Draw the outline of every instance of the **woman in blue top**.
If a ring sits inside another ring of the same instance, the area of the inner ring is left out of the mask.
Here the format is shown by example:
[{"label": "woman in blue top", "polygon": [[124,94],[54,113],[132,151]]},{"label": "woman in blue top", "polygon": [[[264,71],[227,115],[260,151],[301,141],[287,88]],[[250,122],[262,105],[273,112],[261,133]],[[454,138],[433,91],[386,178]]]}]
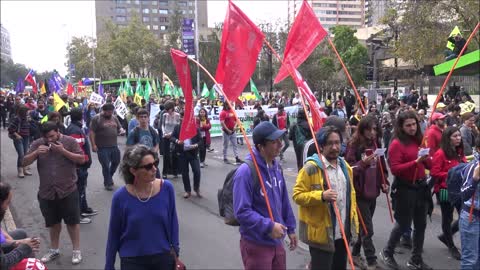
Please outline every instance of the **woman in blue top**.
[{"label": "woman in blue top", "polygon": [[175,201],[175,195],[173,186],[168,180],[158,179],[155,176],[158,164],[155,152],[143,145],[137,145],[125,152],[121,166],[126,185],[115,192],[112,200],[110,220],[106,253],[106,260],[105,269],[114,269],[116,254],[119,253],[121,269],[135,270],[139,269],[174,269],[175,257],[179,252],[179,232]]}]

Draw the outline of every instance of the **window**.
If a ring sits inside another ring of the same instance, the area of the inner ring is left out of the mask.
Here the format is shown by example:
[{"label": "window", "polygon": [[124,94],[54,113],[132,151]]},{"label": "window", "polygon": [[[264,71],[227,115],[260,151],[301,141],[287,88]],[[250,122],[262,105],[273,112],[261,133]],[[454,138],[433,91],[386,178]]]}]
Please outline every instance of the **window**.
[{"label": "window", "polygon": [[150,29],[150,25],[146,25],[146,27],[149,31]]},{"label": "window", "polygon": [[153,17],[153,22],[158,22],[159,20],[159,18],[157,17]]},{"label": "window", "polygon": [[158,12],[158,10],[157,9],[153,9],[151,10],[152,14],[157,14]]},{"label": "window", "polygon": [[160,17],[159,20],[159,22],[163,22],[168,23],[168,18],[166,17]]},{"label": "window", "polygon": [[160,0],[159,2],[159,6],[168,6],[168,1],[164,1]]},{"label": "window", "polygon": [[119,14],[126,14],[126,8],[121,7],[117,7],[116,9],[116,13]]},{"label": "window", "polygon": [[337,6],[337,4],[333,3],[313,3],[313,7],[327,7],[336,8]]},{"label": "window", "polygon": [[359,22],[362,20],[359,18],[339,18],[339,21],[348,22]]},{"label": "window", "polygon": [[194,6],[194,2],[190,1],[189,3],[188,1],[188,6]]},{"label": "window", "polygon": [[143,11],[143,14],[149,14],[150,12],[150,10],[148,9],[143,9],[142,13]]},{"label": "window", "polygon": [[126,22],[126,17],[124,16],[117,16],[116,19],[117,22]]},{"label": "window", "polygon": [[187,6],[187,3],[185,2],[178,2],[178,4],[177,2],[178,6],[185,7]]},{"label": "window", "polygon": [[151,5],[156,6],[157,5],[157,1],[153,1],[152,0]]},{"label": "window", "polygon": [[342,4],[341,6],[342,10],[344,8],[358,8],[359,6],[358,5],[346,4]]},{"label": "window", "polygon": [[140,0],[135,0],[135,4],[138,5],[140,5]]},{"label": "window", "polygon": [[150,18],[148,17],[143,17],[143,22],[149,22],[150,20]]},{"label": "window", "polygon": [[167,15],[168,14],[168,10],[164,9],[159,9],[158,12],[159,14],[163,14]]},{"label": "window", "polygon": [[158,25],[154,25],[152,26],[153,30],[158,30],[159,29]]},{"label": "window", "polygon": [[164,31],[167,30],[167,26],[163,25],[161,25],[160,28],[160,30]]}]

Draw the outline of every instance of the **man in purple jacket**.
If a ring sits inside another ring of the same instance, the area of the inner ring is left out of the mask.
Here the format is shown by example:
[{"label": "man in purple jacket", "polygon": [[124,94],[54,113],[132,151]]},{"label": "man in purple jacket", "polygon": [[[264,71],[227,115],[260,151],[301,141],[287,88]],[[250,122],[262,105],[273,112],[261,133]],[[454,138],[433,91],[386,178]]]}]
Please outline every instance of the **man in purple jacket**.
[{"label": "man in purple jacket", "polygon": [[[233,190],[234,196],[234,213],[237,220],[240,224],[240,246],[243,263],[246,270],[255,269],[286,269],[286,254],[283,245],[283,239],[287,234],[290,240],[289,250],[294,250],[297,245],[297,238],[295,234],[296,222],[289,200],[289,196],[281,167],[275,159],[280,153],[282,146],[282,137],[285,131],[277,129],[271,122],[263,121],[253,131],[253,141],[255,146],[253,153],[261,174],[261,180],[255,180],[252,174],[257,172],[252,172],[247,164],[242,164],[235,173]],[[263,181],[267,194],[274,220],[270,219],[265,198],[259,181]],[[250,153],[245,159],[252,160]]]}]

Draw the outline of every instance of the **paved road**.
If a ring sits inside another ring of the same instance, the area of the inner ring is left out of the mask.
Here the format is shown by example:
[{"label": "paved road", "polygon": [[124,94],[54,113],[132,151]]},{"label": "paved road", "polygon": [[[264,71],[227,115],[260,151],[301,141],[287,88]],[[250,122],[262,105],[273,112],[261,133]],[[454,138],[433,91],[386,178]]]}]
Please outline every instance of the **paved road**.
[{"label": "paved road", "polygon": [[[223,183],[225,175],[236,166],[223,164],[220,138],[213,138],[214,153],[207,153],[208,168],[202,169],[201,188],[204,198],[199,199],[192,196],[189,200],[182,199],[183,189],[181,178],[172,179],[177,195],[177,210],[179,218],[180,228],[181,258],[190,269],[242,269],[242,264],[239,249],[239,234],[237,228],[224,225],[218,214],[218,209],[216,196],[217,190]],[[81,243],[84,262],[76,266],[71,266],[71,245],[64,226],[61,237],[62,257],[48,265],[49,269],[102,269],[104,265],[104,258],[112,193],[103,189],[103,181],[100,165],[95,153],[93,155],[93,164],[89,171],[87,196],[90,205],[94,208],[99,210],[99,215],[95,216],[91,224],[81,225]],[[44,225],[44,221],[39,209],[36,195],[38,188],[38,175],[33,164],[33,175],[22,179],[16,178],[16,153],[12,143],[5,130],[1,130],[1,172],[2,180],[9,182],[14,188],[14,198],[11,208],[17,227],[26,228],[30,235],[40,237],[42,245],[39,257],[46,251],[48,244],[48,232]],[[428,224],[425,243],[424,260],[436,269],[459,269],[459,262],[451,258],[446,248],[436,238],[440,231],[440,222],[439,209],[436,209],[432,219]],[[385,196],[381,196],[378,200],[374,221],[375,232],[374,241],[378,251],[385,244],[392,226],[385,201]],[[309,260],[309,252],[302,246],[293,252],[287,252],[287,265],[289,269],[304,269]],[[296,176],[295,156],[291,146],[287,151],[283,165],[289,191],[291,192]],[[400,249],[396,260],[404,266],[410,251]],[[121,178],[117,173],[114,178],[117,187],[123,185]],[[120,149],[124,148],[125,137],[119,137]],[[246,146],[240,146],[240,152],[243,156],[247,153]],[[293,204],[295,213],[297,216],[297,207]],[[459,236],[455,240],[459,245]],[[232,154],[229,158],[233,160]]]}]

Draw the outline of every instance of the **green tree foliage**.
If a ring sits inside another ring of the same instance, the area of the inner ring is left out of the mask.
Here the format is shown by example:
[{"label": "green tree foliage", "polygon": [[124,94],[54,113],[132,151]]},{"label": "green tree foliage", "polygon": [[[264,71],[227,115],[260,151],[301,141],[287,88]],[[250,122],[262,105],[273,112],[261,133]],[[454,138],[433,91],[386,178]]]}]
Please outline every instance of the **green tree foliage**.
[{"label": "green tree foliage", "polygon": [[[67,48],[67,59],[71,59],[70,60],[75,66],[75,76],[78,78],[90,77],[92,73],[93,64],[92,55],[92,51],[90,43],[91,43],[91,38],[85,37],[73,37]],[[65,67],[69,68],[69,63],[67,62]]]},{"label": "green tree foliage", "polygon": [[0,85],[3,87],[14,88],[19,78],[24,78],[28,72],[29,71],[27,67],[23,64],[15,63],[10,59],[11,60],[6,61],[3,59],[1,59],[0,64],[1,64],[0,69]]}]

